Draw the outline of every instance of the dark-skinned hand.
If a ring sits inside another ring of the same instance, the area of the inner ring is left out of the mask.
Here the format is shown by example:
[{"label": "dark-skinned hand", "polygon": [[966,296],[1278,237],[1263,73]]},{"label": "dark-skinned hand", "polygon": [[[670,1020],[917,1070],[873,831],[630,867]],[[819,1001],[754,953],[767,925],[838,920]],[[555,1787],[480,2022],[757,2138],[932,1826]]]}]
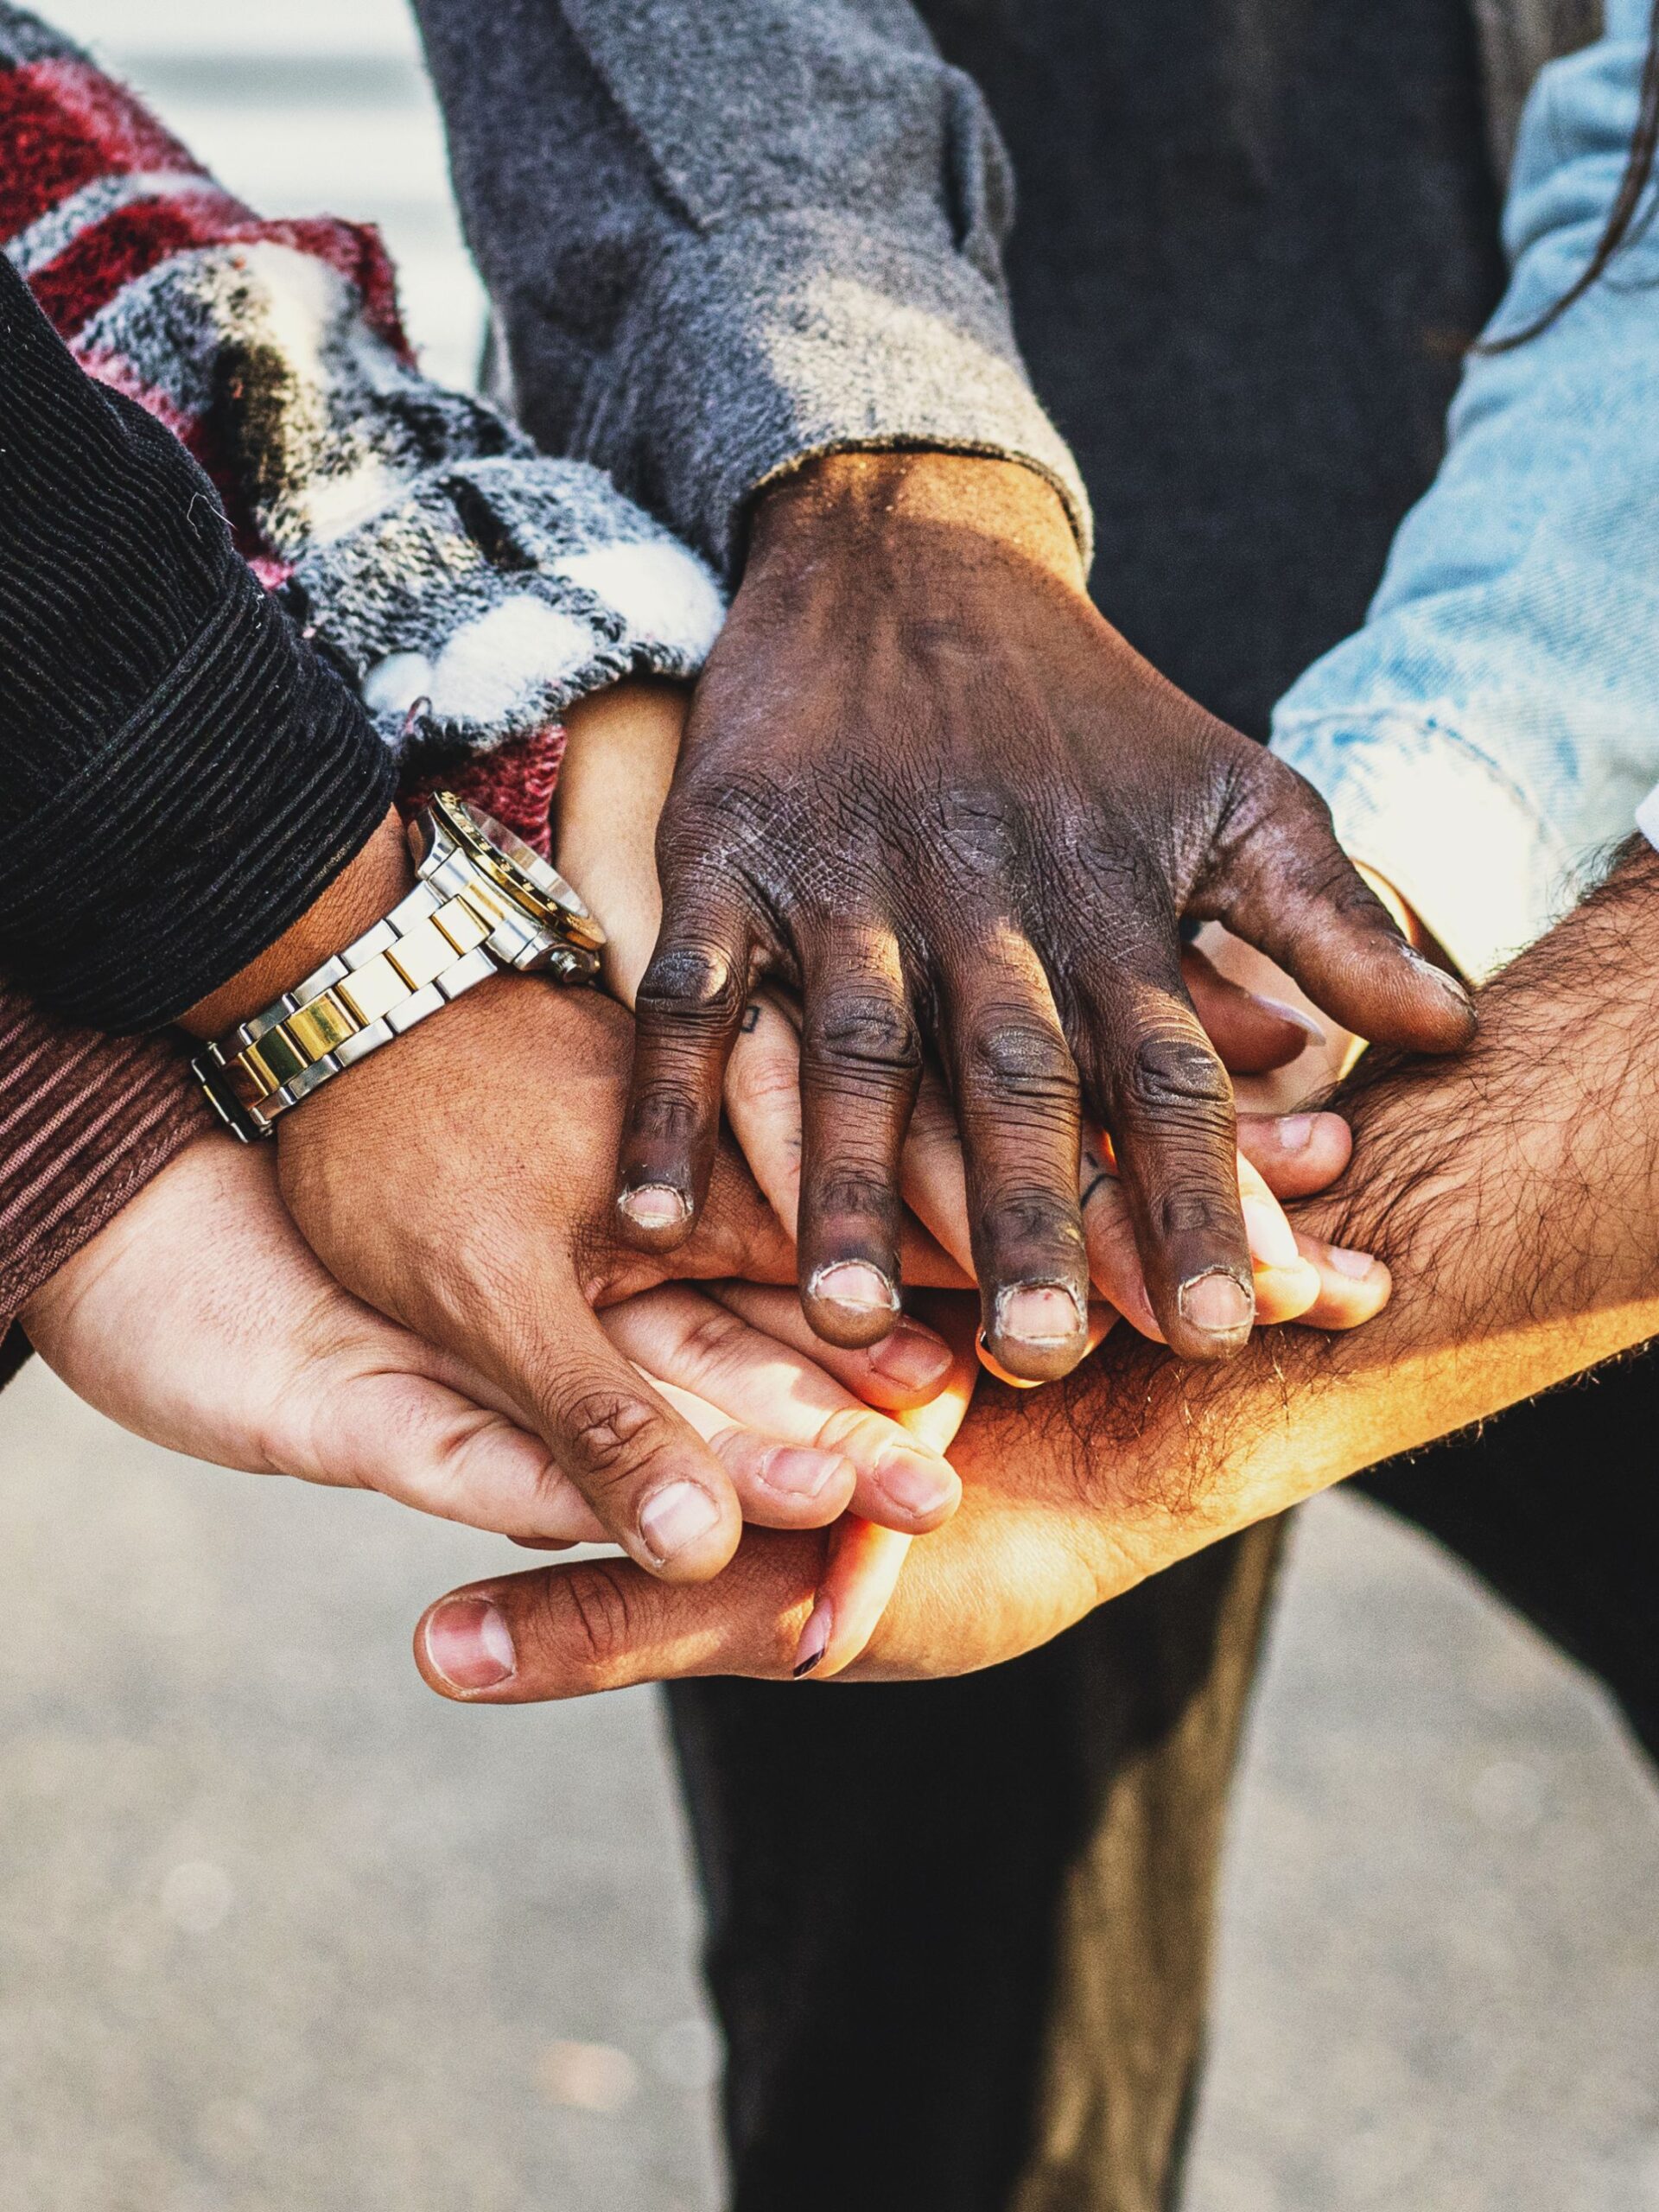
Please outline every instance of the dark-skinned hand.
[{"label": "dark-skinned hand", "polygon": [[1088,1252],[1077,1198],[1084,1115],[1109,1133],[1156,1325],[1185,1357],[1224,1357],[1245,1343],[1254,1315],[1250,1248],[1238,1194],[1232,1090],[1182,982],[1181,921],[1215,918],[1282,963],[1320,1009],[1367,1038],[1440,1052],[1465,1042],[1474,1017],[1459,986],[1414,952],[1338,847],[1323,801],[1295,772],[1167,684],[1095,610],[1058,496],[1023,466],[939,454],[843,454],[816,461],[760,498],[742,584],[698,691],[657,840],[664,923],[639,995],[639,1033],[620,1161],[619,1215],[638,1246],[666,1251],[690,1234],[703,1210],[719,1137],[722,1077],[758,974],[785,977],[804,1001],[799,1284],[815,1330],[842,1346],[876,1343],[899,1318],[901,1154],[929,1048],[943,1068],[963,1141],[973,1253],[988,1350],[1010,1375],[1040,1381],[1068,1372],[1087,1344]]}]

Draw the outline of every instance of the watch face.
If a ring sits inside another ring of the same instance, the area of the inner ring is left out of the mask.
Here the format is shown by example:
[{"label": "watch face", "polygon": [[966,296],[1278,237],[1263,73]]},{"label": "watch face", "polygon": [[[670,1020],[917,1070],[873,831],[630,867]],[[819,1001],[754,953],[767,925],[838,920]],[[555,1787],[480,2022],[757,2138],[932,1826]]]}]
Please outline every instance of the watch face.
[{"label": "watch face", "polygon": [[594,951],[606,943],[605,933],[570,884],[527,843],[486,813],[448,792],[439,792],[432,802],[433,810],[472,859],[539,923],[553,925],[569,944]]}]

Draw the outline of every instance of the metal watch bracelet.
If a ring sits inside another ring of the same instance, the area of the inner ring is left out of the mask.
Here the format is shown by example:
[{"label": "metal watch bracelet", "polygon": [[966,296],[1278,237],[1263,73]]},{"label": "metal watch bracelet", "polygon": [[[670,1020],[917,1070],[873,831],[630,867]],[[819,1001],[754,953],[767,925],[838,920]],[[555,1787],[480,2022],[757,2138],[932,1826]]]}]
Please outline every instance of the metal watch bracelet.
[{"label": "metal watch bracelet", "polygon": [[[414,888],[384,918],[273,1002],[194,1057],[192,1069],[219,1119],[244,1143],[274,1135],[274,1122],[320,1087],[493,975],[547,962],[549,929],[482,871],[460,845],[435,855]],[[598,963],[573,947],[559,963],[569,976],[588,975]],[[465,810],[474,825],[486,820]]]}]

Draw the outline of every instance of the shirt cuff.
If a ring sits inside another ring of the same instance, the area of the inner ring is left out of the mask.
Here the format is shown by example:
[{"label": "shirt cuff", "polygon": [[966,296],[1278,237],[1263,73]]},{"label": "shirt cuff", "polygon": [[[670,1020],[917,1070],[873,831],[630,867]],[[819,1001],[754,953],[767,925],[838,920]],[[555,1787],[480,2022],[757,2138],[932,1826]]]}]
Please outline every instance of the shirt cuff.
[{"label": "shirt cuff", "polygon": [[0,1382],[20,1365],[28,1344],[11,1325],[21,1310],[51,1276],[118,1212],[181,1148],[215,1126],[181,1046],[170,1038],[117,1039],[76,1028],[46,1014],[10,985],[0,981],[0,1066],[5,1075],[0,1112]]},{"label": "shirt cuff", "polygon": [[1547,931],[1575,901],[1579,890],[1568,851],[1527,796],[1494,762],[1456,732],[1428,719],[1392,712],[1278,718],[1271,749],[1317,788],[1330,806],[1340,843],[1392,883],[1467,978],[1481,982]]},{"label": "shirt cuff", "polygon": [[590,379],[573,443],[609,468],[623,489],[661,512],[728,575],[740,553],[746,503],[765,485],[823,453],[850,449],[939,448],[1020,461],[1046,477],[1063,499],[1086,560],[1092,546],[1089,501],[1073,457],[1031,391],[1001,295],[966,258],[920,251],[909,238],[821,209],[727,223],[667,252],[638,285],[602,367]]},{"label": "shirt cuff", "polygon": [[586,463],[515,454],[447,461],[421,475],[359,525],[299,555],[283,595],[353,682],[389,749],[441,747],[446,754],[483,754],[543,729],[576,701],[632,674],[687,680],[699,674],[725,615],[715,578],[697,556]]}]

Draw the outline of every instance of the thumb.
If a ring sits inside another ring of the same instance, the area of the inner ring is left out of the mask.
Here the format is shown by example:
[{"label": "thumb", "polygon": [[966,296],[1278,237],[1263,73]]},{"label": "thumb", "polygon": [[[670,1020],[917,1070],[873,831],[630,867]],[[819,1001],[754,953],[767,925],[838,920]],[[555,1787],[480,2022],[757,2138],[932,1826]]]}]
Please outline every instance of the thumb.
[{"label": "thumb", "polygon": [[716,1581],[668,1586],[625,1560],[594,1560],[497,1578],[453,1592],[430,1606],[416,1630],[416,1662],[427,1685],[448,1699],[512,1703],[568,1699],[645,1681],[721,1674],[783,1679],[789,1676],[824,1564],[823,1537],[750,1529],[735,1559]]},{"label": "thumb", "polygon": [[718,1573],[735,1551],[742,1527],[741,1510],[732,1482],[712,1449],[613,1346],[573,1281],[543,1282],[516,1341],[512,1362],[497,1378],[528,1418],[595,1516],[604,1538],[620,1544],[643,1567],[676,1581],[698,1580]]},{"label": "thumb", "polygon": [[1409,946],[1384,906],[1362,879],[1336,839],[1328,810],[1316,791],[1284,763],[1264,753],[1252,772],[1258,780],[1247,810],[1247,827],[1227,848],[1189,911],[1220,921],[1287,970],[1313,1003],[1356,1035],[1375,1042],[1436,1053],[1458,1050],[1472,1036],[1476,1017],[1469,995],[1458,981]]}]

